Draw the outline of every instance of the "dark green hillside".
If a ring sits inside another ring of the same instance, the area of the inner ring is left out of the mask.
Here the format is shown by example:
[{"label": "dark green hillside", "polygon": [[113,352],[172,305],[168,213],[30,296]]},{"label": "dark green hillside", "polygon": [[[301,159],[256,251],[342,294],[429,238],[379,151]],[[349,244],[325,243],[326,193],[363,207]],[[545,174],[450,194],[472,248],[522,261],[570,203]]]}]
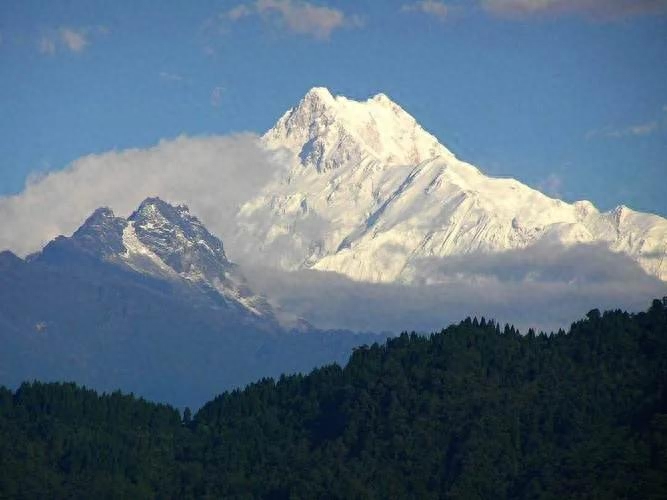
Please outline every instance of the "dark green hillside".
[{"label": "dark green hillside", "polygon": [[429,337],[405,334],[384,344],[357,349],[346,367],[328,366],[303,376],[260,381],[239,392],[225,393],[203,407],[194,417],[181,419],[174,410],[117,394],[103,396],[69,385],[23,385],[15,395],[6,390],[0,394],[0,497],[249,498],[667,498],[667,310],[657,300],[645,314],[591,311],[585,320],[573,324],[568,334],[520,336],[513,328],[470,319]]}]

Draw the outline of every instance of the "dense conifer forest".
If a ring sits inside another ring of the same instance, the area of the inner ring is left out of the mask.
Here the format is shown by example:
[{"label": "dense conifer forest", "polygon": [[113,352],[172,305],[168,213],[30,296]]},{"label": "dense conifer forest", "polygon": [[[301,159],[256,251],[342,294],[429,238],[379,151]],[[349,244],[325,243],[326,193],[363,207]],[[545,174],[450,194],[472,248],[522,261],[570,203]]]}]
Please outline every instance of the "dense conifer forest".
[{"label": "dense conifer forest", "polygon": [[511,326],[502,327],[492,321],[469,319],[430,336],[403,334],[384,344],[358,348],[344,368],[332,365],[301,375],[262,380],[243,389],[221,395],[193,414],[118,393],[100,395],[72,384],[25,383],[16,392],[0,389],[0,498],[295,498],[667,498],[667,305],[656,299],[646,313],[592,311],[566,333],[521,335]]}]

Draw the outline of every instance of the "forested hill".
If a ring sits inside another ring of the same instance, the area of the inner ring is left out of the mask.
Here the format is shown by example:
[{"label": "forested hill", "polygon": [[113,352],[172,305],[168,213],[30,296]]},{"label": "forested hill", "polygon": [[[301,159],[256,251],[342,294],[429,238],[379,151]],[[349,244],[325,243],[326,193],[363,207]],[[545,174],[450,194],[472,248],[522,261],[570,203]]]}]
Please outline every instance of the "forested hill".
[{"label": "forested hill", "polygon": [[667,494],[667,308],[656,300],[645,314],[592,311],[566,333],[521,336],[511,327],[500,328],[493,322],[469,320],[428,337],[404,334],[383,344],[357,349],[344,369],[331,365],[308,374],[258,382],[241,391],[225,393],[203,407],[194,417],[180,416],[176,410],[118,394],[102,395],[67,384],[25,384],[16,392],[0,391],[0,497],[16,498],[207,498],[664,498]]}]

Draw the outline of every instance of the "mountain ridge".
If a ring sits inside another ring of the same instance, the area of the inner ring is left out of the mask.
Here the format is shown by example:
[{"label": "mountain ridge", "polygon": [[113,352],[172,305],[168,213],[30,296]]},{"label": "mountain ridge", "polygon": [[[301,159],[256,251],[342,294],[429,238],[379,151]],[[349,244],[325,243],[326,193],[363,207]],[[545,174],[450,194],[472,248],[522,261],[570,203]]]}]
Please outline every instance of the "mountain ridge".
[{"label": "mountain ridge", "polygon": [[425,273],[421,260],[480,252],[495,252],[526,248],[542,243],[567,246],[583,243],[602,243],[612,251],[628,254],[648,273],[667,281],[667,220],[659,216],[637,212],[622,205],[608,212],[601,212],[587,199],[570,204],[550,197],[514,179],[487,177],[476,167],[457,158],[411,116],[382,93],[363,102],[333,95],[325,88],[314,88],[293,108],[287,111],[261,139],[267,148],[286,151],[290,169],[280,180],[269,183],[258,196],[242,205],[237,216],[239,228],[234,238],[244,252],[256,252],[256,258],[287,270],[310,268],[341,273],[357,281],[410,283]]},{"label": "mountain ridge", "polygon": [[157,198],[148,198],[128,218],[118,217],[107,207],[96,209],[71,236],[59,236],[38,252],[23,260],[9,251],[0,254],[0,383],[13,388],[26,380],[73,381],[100,390],[122,390],[180,406],[197,406],[222,390],[237,388],[263,377],[303,371],[327,363],[344,361],[354,347],[388,336],[340,330],[319,330],[304,320],[275,308],[248,287],[240,267],[227,259],[223,245],[185,206],[173,206]]},{"label": "mountain ridge", "polygon": [[227,259],[222,241],[208,231],[197,217],[191,214],[186,205],[173,206],[157,197],[149,197],[142,201],[138,208],[127,218],[116,216],[109,207],[97,208],[70,237],[60,236],[45,246],[42,251],[30,256],[30,260],[49,260],[51,253],[67,248],[79,250],[88,255],[158,279],[179,280],[213,290],[228,305],[265,321],[277,322],[274,311],[265,298],[255,294],[251,291],[239,267]]}]

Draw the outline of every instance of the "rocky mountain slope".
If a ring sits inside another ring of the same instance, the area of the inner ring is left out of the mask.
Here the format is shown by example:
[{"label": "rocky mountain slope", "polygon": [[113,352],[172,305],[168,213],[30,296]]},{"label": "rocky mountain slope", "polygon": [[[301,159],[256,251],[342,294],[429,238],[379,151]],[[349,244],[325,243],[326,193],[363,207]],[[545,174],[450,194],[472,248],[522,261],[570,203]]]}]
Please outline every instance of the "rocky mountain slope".
[{"label": "rocky mountain slope", "polygon": [[50,243],[40,252],[29,257],[29,260],[46,261],[59,260],[59,255],[70,250],[77,250],[88,256],[121,266],[155,278],[180,282],[214,292],[218,295],[224,305],[235,309],[242,313],[269,321],[274,319],[274,313],[266,300],[250,290],[243,275],[237,265],[228,260],[220,239],[210,233],[185,205],[173,206],[158,198],[147,198],[127,219],[117,216],[108,208],[98,208],[70,238],[62,236]]},{"label": "rocky mountain slope", "polygon": [[622,205],[608,212],[600,212],[589,200],[570,204],[550,197],[515,180],[485,176],[479,169],[459,159],[423,128],[408,113],[382,93],[362,103],[331,94],[326,88],[313,88],[262,137],[265,144],[290,162],[289,171],[278,181],[268,184],[259,195],[240,208],[235,245],[264,262],[288,270],[307,268],[341,273],[355,280],[374,282],[438,282],[437,261],[446,256],[500,252],[545,245],[595,244],[631,256],[647,273],[667,281],[667,220],[656,215],[640,213]]}]

